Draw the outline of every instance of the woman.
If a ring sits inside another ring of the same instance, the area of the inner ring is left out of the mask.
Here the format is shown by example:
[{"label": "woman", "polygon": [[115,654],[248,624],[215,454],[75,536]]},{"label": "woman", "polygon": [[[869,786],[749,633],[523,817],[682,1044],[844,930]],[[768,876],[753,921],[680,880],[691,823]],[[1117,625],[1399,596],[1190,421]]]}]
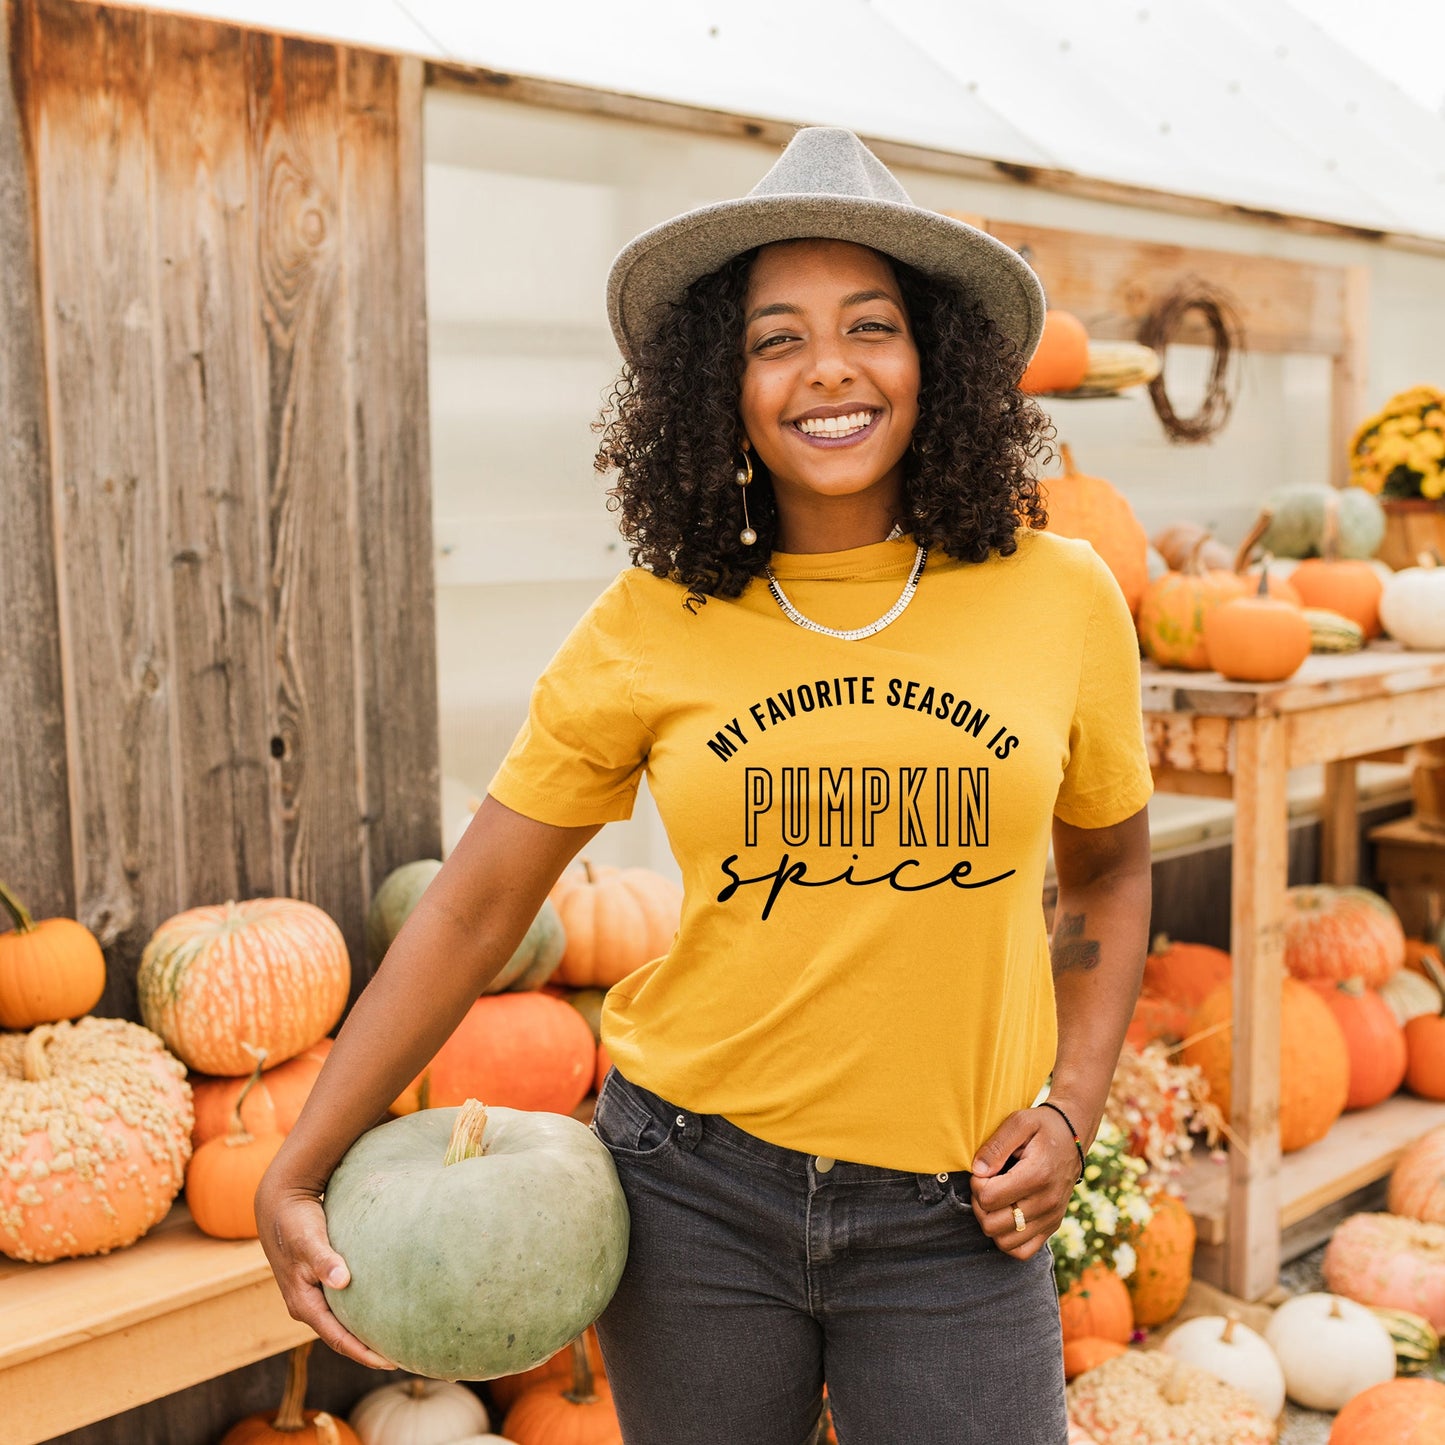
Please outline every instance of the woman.
[{"label": "woman", "polygon": [[[344,1354],[383,1364],[327,1312],[318,1281],[345,1281],[316,1200],[339,1156],[425,1063],[518,941],[560,870],[605,821],[626,817],[645,770],[685,878],[683,922],[671,951],[611,990],[603,1028],[614,1061],[593,1124],[613,1154],[633,1219],[628,1269],[598,1327],[627,1445],[802,1445],[816,1424],[824,1379],[846,1445],[1062,1445],[1066,1433],[1057,1310],[1048,1249],[1102,1111],[1143,965],[1149,908],[1147,797],[1134,634],[1118,587],[1088,546],[1050,536],[1029,464],[1042,451],[1043,418],[1015,387],[1042,324],[1042,293],[1024,262],[985,235],[913,206],[882,165],[847,131],[803,130],[750,196],[677,218],[635,240],[613,265],[608,309],[629,370],[619,383],[598,460],[621,474],[614,492],[635,559],[576,628],[536,687],[529,717],[473,823],[352,1012],[305,1111],[257,1196],[263,1239],[292,1313]],[[1051,959],[1039,901],[1051,835],[1059,890]]]}]

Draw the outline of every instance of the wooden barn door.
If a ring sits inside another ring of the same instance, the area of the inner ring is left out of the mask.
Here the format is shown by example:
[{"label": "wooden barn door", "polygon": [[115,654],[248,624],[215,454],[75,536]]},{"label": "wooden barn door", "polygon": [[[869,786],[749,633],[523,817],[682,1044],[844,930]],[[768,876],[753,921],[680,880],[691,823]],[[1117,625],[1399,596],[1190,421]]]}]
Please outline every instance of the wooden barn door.
[{"label": "wooden barn door", "polygon": [[423,258],[420,63],[178,17],[57,0],[11,0],[8,30],[11,118],[0,114],[0,538],[0,874],[42,914],[72,911],[100,935],[111,969],[99,1012],[137,1017],[133,976],[146,937],[168,915],[190,905],[278,893],[312,900],[338,920],[351,948],[356,988],[365,982],[364,919],[372,889],[396,863],[437,853],[440,835]]}]

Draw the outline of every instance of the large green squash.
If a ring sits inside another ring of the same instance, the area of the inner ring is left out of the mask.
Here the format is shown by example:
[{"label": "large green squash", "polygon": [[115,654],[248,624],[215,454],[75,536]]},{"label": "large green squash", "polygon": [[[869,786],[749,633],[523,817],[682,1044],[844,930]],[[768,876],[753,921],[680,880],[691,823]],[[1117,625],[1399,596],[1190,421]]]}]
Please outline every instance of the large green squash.
[{"label": "large green squash", "polygon": [[1345,558],[1366,559],[1374,556],[1384,538],[1386,522],[1383,508],[1375,495],[1356,485],[1337,489],[1326,484],[1299,484],[1280,489],[1269,496],[1265,504],[1274,513],[1267,529],[1259,541],[1259,547],[1279,557],[1302,558],[1320,554],[1327,499],[1333,494],[1338,501],[1339,555]]},{"label": "large green squash", "polygon": [[[368,953],[373,967],[378,965],[425,891],[443,865],[436,859],[423,859],[399,866],[387,876],[373,898],[366,924]],[[566,939],[560,916],[549,898],[543,905],[515,952],[483,992],[489,993],[535,989],[546,983],[556,970],[565,951]]]},{"label": "large green squash", "polygon": [[324,1289],[332,1311],[347,1329],[406,1370],[435,1378],[480,1380],[530,1369],[549,1358],[599,1317],[617,1287],[626,1258],[630,1221],[609,1151],[584,1125],[567,1116],[483,1107],[474,1100],[458,1108],[424,1110],[373,1128],[356,1141],[333,1173],[323,1197],[328,1235],[350,1269],[352,1281],[342,1290]]}]

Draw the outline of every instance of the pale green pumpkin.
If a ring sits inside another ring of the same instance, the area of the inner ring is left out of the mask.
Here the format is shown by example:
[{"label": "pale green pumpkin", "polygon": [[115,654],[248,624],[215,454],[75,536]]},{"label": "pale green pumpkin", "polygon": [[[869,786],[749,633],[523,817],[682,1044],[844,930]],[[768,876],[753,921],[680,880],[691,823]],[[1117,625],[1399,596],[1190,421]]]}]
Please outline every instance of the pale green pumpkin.
[{"label": "pale green pumpkin", "polygon": [[459,1108],[426,1109],[371,1129],[354,1143],[330,1178],[324,1200],[328,1235],[352,1273],[345,1289],[324,1289],[331,1309],[347,1329],[405,1370],[439,1379],[488,1379],[529,1369],[543,1362],[597,1319],[616,1289],[626,1258],[630,1219],[610,1154],[588,1128],[568,1116],[496,1108],[489,1111],[472,1100]]},{"label": "pale green pumpkin", "polygon": [[1375,495],[1356,485],[1337,489],[1327,484],[1301,484],[1280,488],[1269,496],[1265,504],[1273,514],[1258,546],[1280,558],[1303,558],[1320,554],[1327,499],[1332,495],[1337,499],[1339,528],[1339,557],[1361,559],[1373,557],[1384,538],[1386,522],[1383,507]]},{"label": "pale green pumpkin", "polygon": [[[378,964],[443,864],[437,859],[423,859],[399,866],[388,875],[374,895],[366,923],[368,954],[374,968]],[[547,982],[556,970],[566,949],[565,932],[559,915],[549,899],[545,901],[513,955],[483,991],[489,993],[537,989]]]}]

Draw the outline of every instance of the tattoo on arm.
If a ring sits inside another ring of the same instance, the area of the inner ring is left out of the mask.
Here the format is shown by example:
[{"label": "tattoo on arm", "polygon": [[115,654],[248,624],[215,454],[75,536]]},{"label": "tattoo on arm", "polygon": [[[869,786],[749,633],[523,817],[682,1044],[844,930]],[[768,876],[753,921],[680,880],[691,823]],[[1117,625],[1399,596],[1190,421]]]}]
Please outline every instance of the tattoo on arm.
[{"label": "tattoo on arm", "polygon": [[1099,941],[1084,937],[1085,917],[1083,913],[1065,913],[1057,920],[1051,945],[1052,968],[1056,977],[1069,970],[1087,971],[1096,968],[1100,960]]}]

